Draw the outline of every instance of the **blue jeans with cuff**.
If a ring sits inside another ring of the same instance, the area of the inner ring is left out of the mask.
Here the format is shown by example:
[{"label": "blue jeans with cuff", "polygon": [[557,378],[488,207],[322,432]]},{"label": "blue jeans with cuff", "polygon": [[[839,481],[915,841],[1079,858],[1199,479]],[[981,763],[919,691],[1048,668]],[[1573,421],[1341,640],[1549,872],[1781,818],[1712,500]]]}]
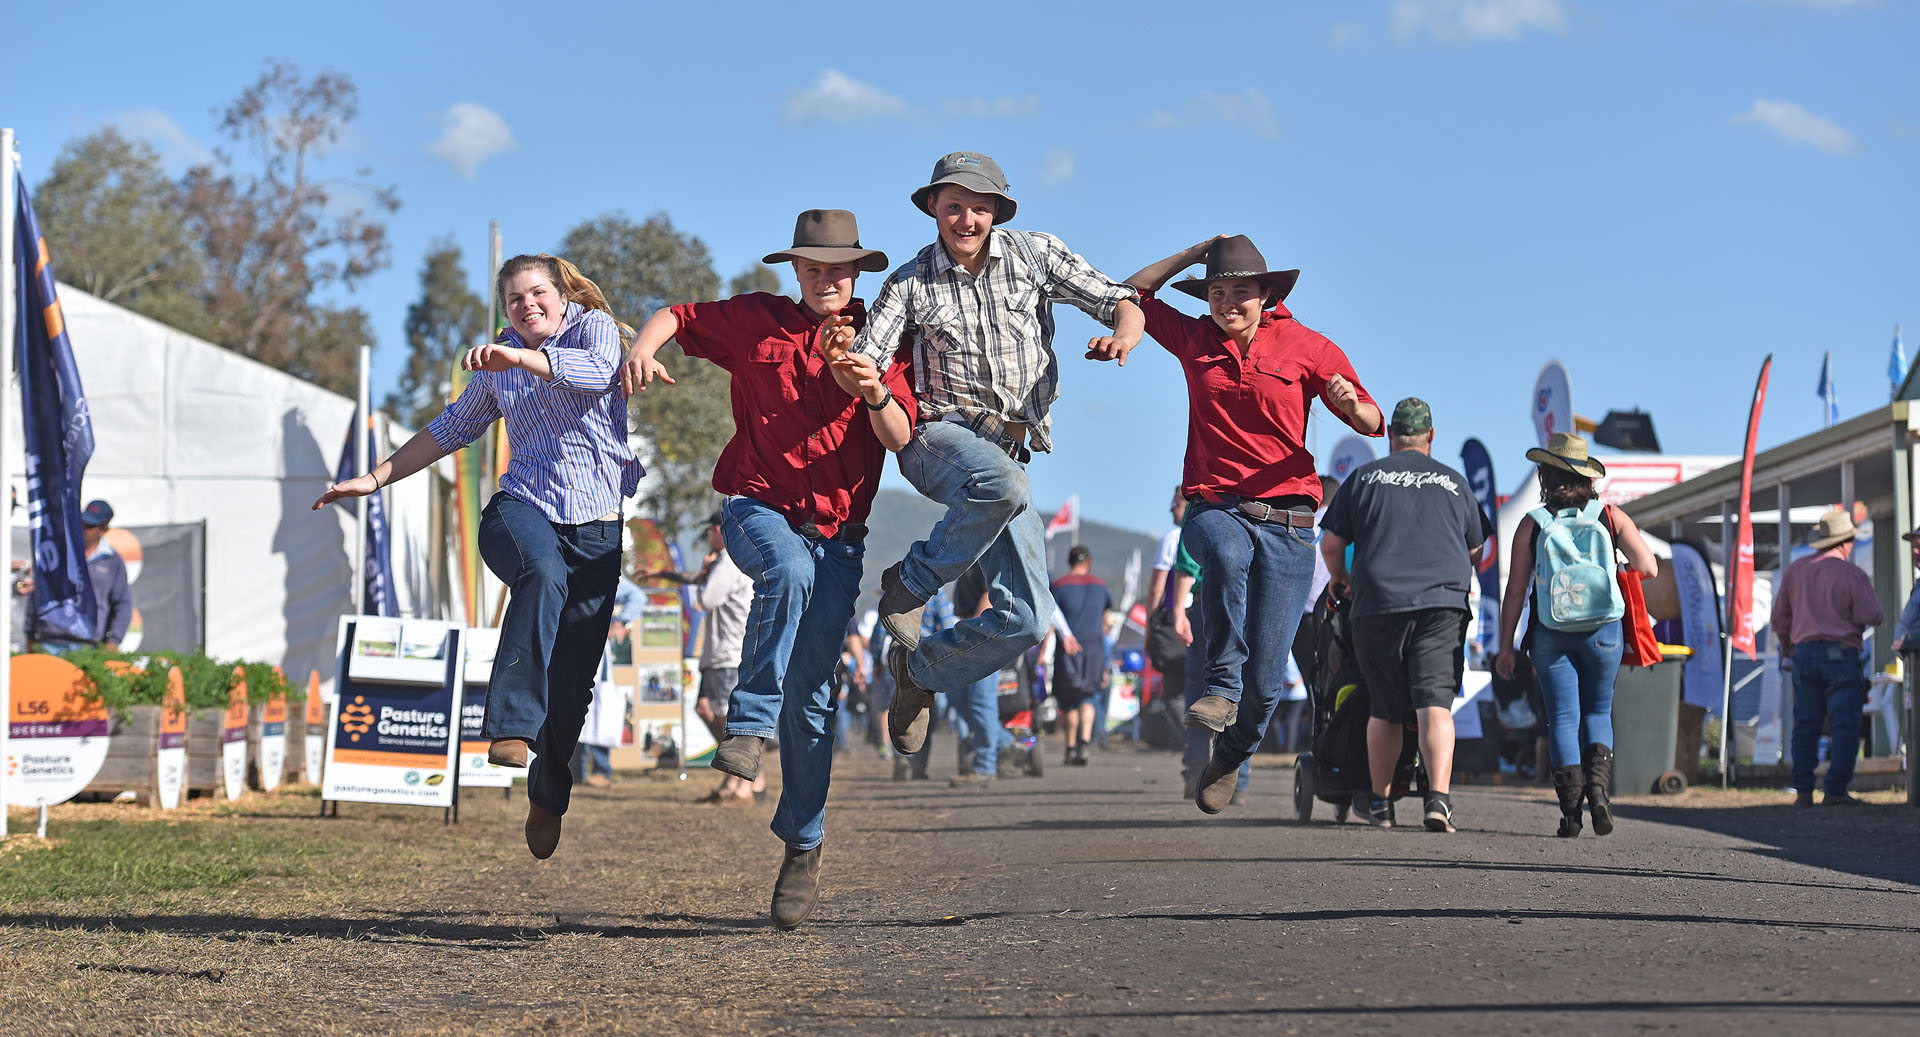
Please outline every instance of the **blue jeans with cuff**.
[{"label": "blue jeans with cuff", "polygon": [[897,455],[901,472],[919,492],[948,508],[926,540],[912,544],[899,568],[904,587],[923,598],[958,579],[977,559],[988,582],[989,608],[979,616],[924,638],[907,666],[916,682],[930,691],[959,692],[1010,665],[1044,636],[1056,609],[1049,589],[1042,522],[1031,502],[1027,471],[998,445],[955,422],[933,422],[916,427],[911,442]]},{"label": "blue jeans with cuff", "polygon": [[[1213,734],[1203,729],[1186,726],[1182,770],[1183,779],[1189,781],[1198,779],[1208,762],[1212,747]],[[1205,664],[1204,643],[1200,636],[1201,626],[1198,615],[1199,609],[1196,605],[1187,609],[1191,631],[1196,636],[1188,647],[1186,665],[1189,673],[1201,673]],[[1185,706],[1190,707],[1207,691],[1199,682],[1188,681],[1184,690]],[[1241,763],[1236,784],[1236,791],[1244,793],[1250,786],[1251,762],[1250,757]]]},{"label": "blue jeans with cuff", "polygon": [[1617,621],[1593,631],[1577,633],[1557,631],[1538,623],[1533,626],[1531,658],[1547,713],[1551,765],[1555,768],[1581,766],[1583,748],[1594,743],[1611,747],[1614,741],[1611,712],[1615,681],[1623,652],[1622,625]]},{"label": "blue jeans with cuff", "polygon": [[1794,723],[1791,740],[1794,790],[1808,793],[1814,789],[1819,739],[1823,720],[1830,730],[1829,769],[1825,779],[1825,793],[1833,795],[1846,792],[1856,767],[1867,688],[1858,648],[1835,642],[1810,642],[1793,645],[1793,693]]},{"label": "blue jeans with cuff", "polygon": [[482,513],[477,541],[484,563],[510,590],[486,701],[482,732],[485,739],[525,738],[535,755],[528,772],[528,799],[554,815],[567,812],[573,780],[571,763],[587,711],[612,616],[619,573],[621,534],[616,520],[592,521],[575,525],[556,523],[532,505],[501,492],[493,497]]},{"label": "blue jeans with cuff", "polygon": [[804,536],[784,515],[752,497],[730,496],[720,510],[726,551],[755,587],[747,620],[737,683],[729,704],[726,734],[778,738],[783,784],[770,829],[788,845],[801,851],[820,845],[824,831],[824,809],[830,783],[837,714],[835,669],[862,578],[864,543]]},{"label": "blue jeans with cuff", "polygon": [[1191,504],[1182,530],[1185,543],[1202,571],[1198,600],[1201,623],[1195,642],[1203,646],[1204,667],[1189,666],[1190,702],[1206,694],[1220,695],[1239,704],[1238,721],[1214,737],[1213,753],[1226,765],[1239,766],[1258,748],[1276,709],[1285,680],[1286,663],[1311,587],[1315,547],[1313,528],[1258,521],[1227,505],[1204,502]]}]

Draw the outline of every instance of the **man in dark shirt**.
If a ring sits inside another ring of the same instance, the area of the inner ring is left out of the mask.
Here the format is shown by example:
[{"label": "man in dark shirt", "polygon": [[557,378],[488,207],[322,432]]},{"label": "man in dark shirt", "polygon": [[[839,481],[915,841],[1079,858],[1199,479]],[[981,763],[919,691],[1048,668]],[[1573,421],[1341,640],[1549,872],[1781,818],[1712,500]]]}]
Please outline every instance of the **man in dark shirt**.
[{"label": "man in dark shirt", "polygon": [[[1449,792],[1454,739],[1451,704],[1461,686],[1469,591],[1474,565],[1492,530],[1463,475],[1432,458],[1433,422],[1427,403],[1411,397],[1398,403],[1390,420],[1391,454],[1357,469],[1339,489],[1325,515],[1321,548],[1332,584],[1343,594],[1351,587],[1354,649],[1371,699],[1368,737],[1371,790],[1356,793],[1354,809],[1370,825],[1392,826],[1390,784],[1402,748],[1404,725],[1417,717],[1421,758],[1429,779],[1423,820],[1430,831],[1454,832]],[[1351,542],[1356,550],[1351,574],[1344,551]]]},{"label": "man in dark shirt", "polygon": [[1068,554],[1069,572],[1051,585],[1051,592],[1058,607],[1056,629],[1058,637],[1054,656],[1053,687],[1066,737],[1066,764],[1083,765],[1087,763],[1087,743],[1092,740],[1097,709],[1094,697],[1105,694],[1108,677],[1109,658],[1105,642],[1105,617],[1113,606],[1105,583],[1091,574],[1091,552],[1084,546],[1075,545]]}]

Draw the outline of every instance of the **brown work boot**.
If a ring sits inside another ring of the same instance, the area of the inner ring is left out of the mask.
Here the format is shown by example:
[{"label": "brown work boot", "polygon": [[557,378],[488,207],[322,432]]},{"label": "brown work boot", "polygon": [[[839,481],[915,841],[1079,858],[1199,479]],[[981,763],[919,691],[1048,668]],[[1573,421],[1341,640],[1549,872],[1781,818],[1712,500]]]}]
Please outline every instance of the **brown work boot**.
[{"label": "brown work boot", "polygon": [[796,928],[809,916],[817,900],[818,890],[818,876],[821,850],[819,846],[804,851],[788,846],[773,891],[771,915],[774,928],[785,931]]},{"label": "brown work boot", "polygon": [[996,780],[995,775],[974,773],[969,772],[950,779],[948,784],[950,788],[983,788],[993,784]]},{"label": "brown work boot", "polygon": [[1222,768],[1216,756],[1210,756],[1208,763],[1194,783],[1195,789],[1194,802],[1204,813],[1218,814],[1229,804],[1236,790],[1238,773],[1238,766]]},{"label": "brown work boot", "polygon": [[930,723],[932,696],[914,682],[908,671],[909,651],[897,641],[888,651],[887,662],[895,683],[895,692],[888,709],[887,724],[889,737],[895,749],[906,756],[916,754],[924,748]]},{"label": "brown work boot", "polygon": [[1218,732],[1222,732],[1237,722],[1239,710],[1237,703],[1217,694],[1210,693],[1197,700],[1186,712],[1186,726]]},{"label": "brown work boot", "polygon": [[902,645],[910,652],[917,649],[920,643],[922,620],[927,598],[913,593],[905,587],[900,577],[900,564],[896,563],[883,572],[880,585],[881,595],[878,613],[881,622],[897,644]]},{"label": "brown work boot", "polygon": [[543,860],[550,858],[555,851],[561,835],[562,817],[548,812],[530,800],[525,825],[525,837],[528,848],[535,858]]},{"label": "brown work boot", "polygon": [[757,781],[764,744],[762,737],[749,735],[731,735],[718,742],[711,765],[713,769],[738,777],[748,782]]},{"label": "brown work boot", "polygon": [[491,741],[488,753],[488,762],[495,766],[514,768],[524,768],[528,766],[529,744],[527,740],[516,738],[504,738]]}]

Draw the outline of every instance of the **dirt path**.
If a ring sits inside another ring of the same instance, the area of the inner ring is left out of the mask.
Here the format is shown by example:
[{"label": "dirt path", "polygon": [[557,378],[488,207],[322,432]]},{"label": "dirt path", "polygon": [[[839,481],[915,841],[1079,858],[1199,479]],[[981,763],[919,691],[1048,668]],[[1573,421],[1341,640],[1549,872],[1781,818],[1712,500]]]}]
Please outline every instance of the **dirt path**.
[{"label": "dirt path", "polygon": [[[1653,1029],[1796,1033],[1854,1022],[1900,1031],[1920,1026],[1920,814],[1902,806],[1794,811],[1779,794],[1633,802],[1609,839],[1554,840],[1548,795],[1531,789],[1464,789],[1456,796],[1460,834],[1292,823],[1285,768],[1261,768],[1250,804],[1209,820],[1181,800],[1172,756],[1118,749],[1086,767],[964,792],[937,781],[894,784],[870,754],[842,757],[823,860],[824,898],[812,921],[791,935],[769,930],[764,915],[780,848],[765,828],[772,806],[695,806],[710,782],[633,777],[605,791],[580,791],[557,857],[536,863],[519,842],[523,801],[476,791],[451,829],[434,813],[345,804],[338,819],[317,820],[311,793],[253,797],[232,806],[197,806],[163,823],[136,808],[71,806],[56,812],[51,848],[15,838],[0,853],[0,1007],[6,1032],[629,1033],[1221,1033],[1556,1033]],[[118,841],[135,847],[108,867],[98,855]]]}]

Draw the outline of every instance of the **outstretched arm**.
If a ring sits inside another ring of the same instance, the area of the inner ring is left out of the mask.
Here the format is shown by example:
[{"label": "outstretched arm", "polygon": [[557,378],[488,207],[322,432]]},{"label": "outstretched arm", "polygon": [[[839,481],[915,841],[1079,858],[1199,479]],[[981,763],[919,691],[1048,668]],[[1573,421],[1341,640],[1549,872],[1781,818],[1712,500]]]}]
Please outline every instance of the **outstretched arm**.
[{"label": "outstretched arm", "polygon": [[637,392],[644,392],[656,377],[668,384],[676,384],[664,367],[655,358],[655,354],[679,331],[679,322],[671,310],[663,308],[652,315],[642,326],[619,371],[619,376],[622,392],[629,397]]},{"label": "outstretched arm", "polygon": [[1175,274],[1196,263],[1203,261],[1212,244],[1226,235],[1216,235],[1145,267],[1128,278],[1125,282],[1144,292],[1157,292]]},{"label": "outstretched arm", "polygon": [[318,510],[340,498],[366,496],[385,486],[414,473],[438,460],[446,452],[428,431],[424,429],[417,433],[384,461],[374,466],[371,472],[345,481],[332,484],[313,506],[313,510]]}]

